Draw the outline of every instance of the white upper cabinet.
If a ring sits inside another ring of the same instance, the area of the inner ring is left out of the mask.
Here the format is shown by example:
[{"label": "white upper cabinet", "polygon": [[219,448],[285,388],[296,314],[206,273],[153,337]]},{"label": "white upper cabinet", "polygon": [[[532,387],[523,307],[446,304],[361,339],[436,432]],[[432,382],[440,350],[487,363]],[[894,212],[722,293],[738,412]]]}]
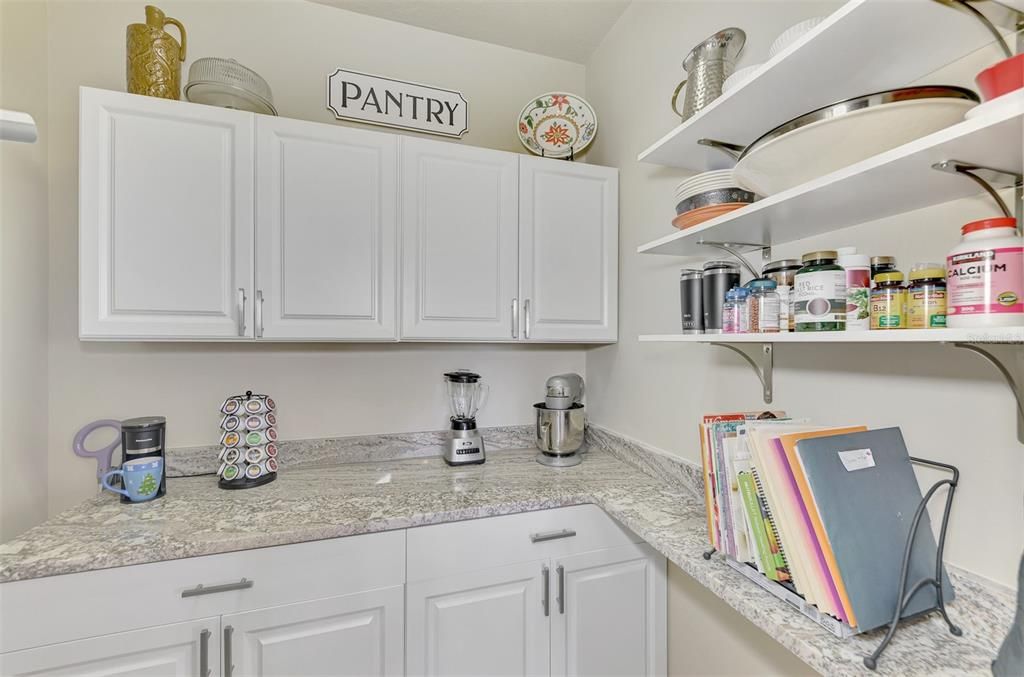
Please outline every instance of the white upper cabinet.
[{"label": "white upper cabinet", "polygon": [[253,114],[101,90],[82,88],[80,106],[80,335],[84,338],[233,338],[253,336],[253,323],[245,320],[253,292]]},{"label": "white upper cabinet", "polygon": [[262,303],[255,316],[257,337],[271,339],[395,340],[396,334],[396,264],[397,258],[398,140],[396,136],[349,128],[259,115],[256,125],[257,190],[256,200],[257,263],[255,304]]},{"label": "white upper cabinet", "polygon": [[402,339],[513,340],[517,332],[513,321],[518,285],[517,216],[518,155],[510,153],[405,137],[402,141],[402,242],[403,252]]},{"label": "white upper cabinet", "polygon": [[617,341],[618,199],[618,170],[612,168],[523,156],[520,160],[519,210],[520,282],[522,310],[523,337],[532,341]]}]

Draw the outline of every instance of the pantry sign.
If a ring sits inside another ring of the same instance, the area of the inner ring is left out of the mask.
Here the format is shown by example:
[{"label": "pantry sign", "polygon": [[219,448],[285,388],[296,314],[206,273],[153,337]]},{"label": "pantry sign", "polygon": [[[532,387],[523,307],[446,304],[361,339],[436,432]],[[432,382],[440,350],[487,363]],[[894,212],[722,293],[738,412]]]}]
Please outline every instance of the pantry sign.
[{"label": "pantry sign", "polygon": [[337,118],[458,138],[468,132],[468,102],[460,92],[338,68],[327,80],[327,106]]}]

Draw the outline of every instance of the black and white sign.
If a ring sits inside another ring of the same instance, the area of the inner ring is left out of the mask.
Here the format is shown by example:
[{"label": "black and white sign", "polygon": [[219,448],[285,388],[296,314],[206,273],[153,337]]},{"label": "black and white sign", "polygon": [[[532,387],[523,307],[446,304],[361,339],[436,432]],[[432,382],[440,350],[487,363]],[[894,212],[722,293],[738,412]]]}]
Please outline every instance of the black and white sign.
[{"label": "black and white sign", "polygon": [[327,80],[327,106],[337,118],[459,138],[468,131],[468,103],[460,92],[347,70],[337,69]]}]

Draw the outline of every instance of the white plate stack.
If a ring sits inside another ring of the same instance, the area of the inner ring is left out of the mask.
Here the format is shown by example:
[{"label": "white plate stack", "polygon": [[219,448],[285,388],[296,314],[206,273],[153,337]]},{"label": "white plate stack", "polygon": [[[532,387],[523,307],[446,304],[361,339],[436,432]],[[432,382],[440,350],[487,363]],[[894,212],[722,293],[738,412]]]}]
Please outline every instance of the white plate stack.
[{"label": "white plate stack", "polygon": [[675,203],[677,204],[700,193],[727,188],[736,187],[732,169],[719,170],[704,172],[688,178],[677,186],[675,196]]}]

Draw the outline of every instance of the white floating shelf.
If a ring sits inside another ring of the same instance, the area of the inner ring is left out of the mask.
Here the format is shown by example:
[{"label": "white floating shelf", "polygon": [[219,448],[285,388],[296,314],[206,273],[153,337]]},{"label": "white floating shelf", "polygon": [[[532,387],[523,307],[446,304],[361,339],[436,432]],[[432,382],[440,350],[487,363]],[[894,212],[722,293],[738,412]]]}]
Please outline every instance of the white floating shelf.
[{"label": "white floating shelf", "polygon": [[1024,327],[1009,327],[1007,328],[967,329],[882,330],[831,332],[799,332],[768,334],[707,334],[685,335],[679,334],[639,335],[640,342],[701,343],[770,343],[774,344],[797,343],[954,343],[1024,343]]},{"label": "white floating shelf", "polygon": [[732,166],[729,160],[722,152],[697,144],[698,139],[707,138],[746,146],[764,133],[797,116],[847,98],[908,85],[992,42],[993,38],[978,21],[966,13],[931,0],[850,0],[815,28],[764,64],[753,76],[680,125],[638,156],[640,161],[697,171]]},{"label": "white floating shelf", "polygon": [[[735,243],[758,243],[773,246],[937,204],[979,194],[981,188],[968,178],[930,169],[933,164],[948,160],[956,160],[1020,174],[1024,168],[1024,95],[1015,98],[974,117],[881,154],[762,200],[694,227],[674,232],[637,248],[639,253],[689,256],[708,253],[702,242]],[[961,224],[946,224],[952,228]]]}]

